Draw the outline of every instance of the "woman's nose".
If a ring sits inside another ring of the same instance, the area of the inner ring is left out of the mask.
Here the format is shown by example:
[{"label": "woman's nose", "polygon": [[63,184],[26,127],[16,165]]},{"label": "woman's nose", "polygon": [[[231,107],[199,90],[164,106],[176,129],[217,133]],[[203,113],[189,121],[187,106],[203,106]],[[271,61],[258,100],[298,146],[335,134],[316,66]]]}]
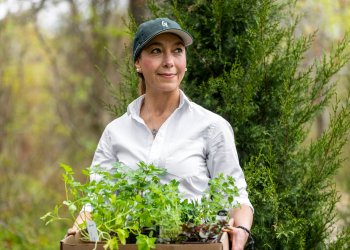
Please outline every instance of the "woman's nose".
[{"label": "woman's nose", "polygon": [[164,53],[163,66],[166,67],[170,67],[174,66],[174,64],[173,55],[170,53]]}]

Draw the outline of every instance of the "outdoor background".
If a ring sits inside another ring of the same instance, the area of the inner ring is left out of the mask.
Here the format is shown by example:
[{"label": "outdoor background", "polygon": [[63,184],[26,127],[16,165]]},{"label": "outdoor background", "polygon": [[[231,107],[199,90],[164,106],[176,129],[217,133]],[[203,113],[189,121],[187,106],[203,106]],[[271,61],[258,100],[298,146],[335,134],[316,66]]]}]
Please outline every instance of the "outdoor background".
[{"label": "outdoor background", "polygon": [[[126,26],[131,12],[137,21],[147,14],[144,0],[96,0],[0,0],[0,242],[0,246],[10,249],[32,249],[36,245],[40,249],[57,249],[59,242],[72,222],[70,221],[45,225],[39,218],[63,200],[65,194],[60,164],[64,163],[73,167],[78,176],[82,179],[81,170],[89,166],[97,143],[105,125],[114,118],[108,107],[114,101],[109,85],[104,80],[106,76],[114,86],[121,80],[120,69],[123,65],[125,56],[130,53],[129,48],[131,37]],[[339,41],[350,28],[350,0],[300,0],[297,5],[297,12],[302,15],[297,30],[299,34],[310,34],[317,30],[316,38],[306,57],[311,61],[329,51],[332,43]],[[341,201],[338,205],[339,215],[339,227],[350,225],[350,161],[346,160],[336,177],[337,188],[341,196]],[[350,65],[347,65],[337,76],[339,96],[343,95],[350,86]],[[309,137],[315,139],[328,124],[327,112],[318,119]],[[343,152],[346,157],[350,151],[350,143]]]}]

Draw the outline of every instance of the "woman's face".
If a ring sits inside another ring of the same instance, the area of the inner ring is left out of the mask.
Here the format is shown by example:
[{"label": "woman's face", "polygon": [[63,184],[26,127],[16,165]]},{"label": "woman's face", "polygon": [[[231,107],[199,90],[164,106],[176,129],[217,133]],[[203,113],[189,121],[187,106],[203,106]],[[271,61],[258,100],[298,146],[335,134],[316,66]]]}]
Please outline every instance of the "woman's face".
[{"label": "woman's face", "polygon": [[184,76],[186,68],[186,51],[182,40],[176,35],[169,33],[165,33],[157,36],[150,41],[143,49],[138,60],[135,62],[135,66],[140,70],[144,77],[146,86],[146,91],[159,92],[169,92],[180,89],[178,88]]}]

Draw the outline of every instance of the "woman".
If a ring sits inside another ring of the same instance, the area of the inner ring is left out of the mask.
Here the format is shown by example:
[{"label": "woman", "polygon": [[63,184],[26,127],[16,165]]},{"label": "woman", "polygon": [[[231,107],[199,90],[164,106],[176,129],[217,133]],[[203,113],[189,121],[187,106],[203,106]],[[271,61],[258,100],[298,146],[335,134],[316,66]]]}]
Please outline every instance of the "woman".
[{"label": "woman", "polygon": [[[249,235],[253,219],[253,209],[248,197],[244,175],[240,166],[234,142],[234,137],[232,129],[229,123],[221,117],[190,101],[180,89],[180,85],[186,71],[186,49],[193,41],[191,35],[185,31],[175,22],[166,18],[157,18],[140,25],[134,39],[133,56],[135,66],[141,80],[141,88],[142,96],[130,103],[125,114],[108,124],[103,133],[94,156],[92,165],[98,165],[103,168],[110,169],[115,162],[120,162],[132,168],[136,168],[138,163],[142,161],[166,168],[168,173],[164,181],[175,179],[180,182],[179,190],[189,199],[199,199],[203,191],[207,188],[209,179],[223,173],[234,177],[240,194],[236,201],[242,205],[231,211],[232,227],[225,229],[231,236],[233,249],[243,249]],[[76,223],[87,217],[92,208],[86,207]],[[99,176],[91,176],[91,180],[98,180]],[[76,226],[68,232],[71,234],[75,232]]]}]

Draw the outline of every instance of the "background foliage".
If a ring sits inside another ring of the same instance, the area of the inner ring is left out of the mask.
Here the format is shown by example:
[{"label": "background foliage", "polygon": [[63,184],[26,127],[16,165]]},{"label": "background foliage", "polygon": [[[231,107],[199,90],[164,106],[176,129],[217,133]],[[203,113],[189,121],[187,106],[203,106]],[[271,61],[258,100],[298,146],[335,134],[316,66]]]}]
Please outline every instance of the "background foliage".
[{"label": "background foliage", "polygon": [[[350,126],[349,93],[343,102],[337,99],[336,88],[333,77],[349,62],[349,37],[346,36],[330,49],[329,53],[321,53],[320,57],[307,62],[304,57],[315,39],[315,35],[296,35],[298,19],[293,13],[295,6],[295,1],[178,1],[165,1],[163,6],[151,3],[151,9],[156,16],[172,16],[189,29],[196,42],[189,50],[189,71],[184,89],[191,99],[222,115],[233,125],[242,166],[244,168],[252,201],[256,210],[253,231],[255,235],[257,247],[261,249],[310,249],[347,248],[350,237],[348,229],[338,230],[341,235],[332,239],[333,229],[337,226],[335,205],[339,202],[333,178],[344,159],[341,152],[346,142]],[[329,125],[320,132],[319,137],[305,144],[310,127],[332,100],[336,100],[330,111]]]},{"label": "background foliage", "polygon": [[[116,82],[119,78],[106,48],[112,51],[115,57],[124,57],[123,44],[129,40],[121,18],[125,14],[117,5],[116,1],[85,1],[84,5],[79,1],[12,1],[10,6],[20,8],[9,12],[0,20],[0,176],[1,181],[0,198],[1,202],[0,213],[0,249],[57,249],[60,241],[71,222],[45,227],[39,217],[62,200],[64,193],[64,185],[59,167],[62,162],[77,166],[75,170],[78,173],[89,165],[102,129],[111,116],[104,108],[104,103],[109,101],[108,87],[96,66],[103,68],[104,73]],[[49,26],[44,26],[54,14],[60,16]],[[4,9],[5,5],[1,5],[0,10]],[[40,14],[45,14],[43,19]]]},{"label": "background foliage", "polygon": [[[322,173],[322,163],[331,159],[317,154],[332,144],[338,151],[344,138],[337,143],[330,136],[344,133],[345,124],[333,125],[329,115],[336,96],[311,102],[309,108],[322,104],[317,112],[308,114],[310,119],[299,120],[299,124],[311,129],[307,135],[294,123],[306,107],[301,100],[309,99],[308,93],[297,94],[308,83],[320,83],[319,89],[323,89],[323,96],[327,96],[329,83],[337,83],[333,89],[341,101],[345,98],[349,84],[349,65],[344,66],[338,74],[320,81],[315,81],[315,67],[309,76],[300,77],[298,85],[294,85],[293,73],[303,72],[314,63],[321,69],[323,56],[327,59],[333,43],[343,38],[345,29],[350,27],[349,1],[323,1],[310,0],[298,1],[296,8],[286,9],[289,19],[281,18],[282,12],[271,5],[272,1],[217,1],[211,6],[208,1],[178,1],[180,10],[170,9],[172,15],[195,36],[196,43],[189,51],[189,73],[184,87],[186,92],[196,101],[224,115],[233,124],[240,154],[253,195],[256,211],[269,211],[262,216],[257,212],[254,233],[262,236],[271,234],[269,241],[262,237],[258,241],[271,243],[271,248],[285,247],[288,241],[304,246],[313,242],[302,242],[306,232],[320,236],[323,243],[335,235],[322,232],[323,225],[312,225],[313,218],[318,218],[319,223],[326,222],[320,217],[329,214],[326,220],[343,215],[342,220],[333,227],[343,228],[349,225],[347,198],[350,192],[349,181],[349,161],[331,163],[335,168],[341,163],[342,169],[334,180],[333,169]],[[64,188],[59,165],[62,161],[75,167],[76,174],[89,165],[98,139],[104,126],[114,115],[105,108],[105,104],[113,103],[110,107],[114,113],[120,113],[129,99],[136,95],[135,86],[125,85],[133,68],[125,53],[129,53],[130,36],[125,25],[128,16],[121,0],[110,0],[68,1],[43,0],[39,1],[11,1],[20,7],[2,15],[6,1],[0,1],[0,111],[0,232],[0,249],[56,249],[69,224],[46,226],[38,219],[62,199]],[[135,15],[135,21],[139,23],[150,15],[145,7],[146,1],[130,1],[129,11]],[[306,204],[310,210],[325,203],[325,209],[308,218],[296,209]],[[343,192],[338,214],[330,205],[336,197],[333,180],[337,181],[337,189]],[[295,29],[288,28],[297,13],[304,13]],[[325,183],[311,177],[316,168],[329,182]],[[325,185],[327,199],[313,196],[312,190],[324,190]],[[157,1],[151,9],[157,14],[159,3],[174,4],[167,1]],[[342,249],[344,238],[331,246],[335,249]],[[317,33],[309,40],[303,36],[312,34],[317,27]],[[49,26],[50,15],[59,17]],[[296,39],[286,48],[288,37]],[[348,156],[349,146],[343,150],[343,156]],[[299,135],[295,138],[286,136],[287,127],[289,135]],[[288,142],[279,147],[280,140],[284,142],[288,138]],[[300,171],[293,174],[290,166]],[[192,90],[198,85],[198,94]],[[227,85],[226,81],[240,84]],[[111,85],[106,84],[105,78],[109,79]],[[302,174],[303,182],[297,185]],[[307,191],[305,195],[300,195],[301,190]],[[339,133],[335,128],[343,128]],[[342,63],[335,59],[334,64]],[[235,103],[240,105],[221,105]],[[119,95],[131,91],[124,96]]]}]

